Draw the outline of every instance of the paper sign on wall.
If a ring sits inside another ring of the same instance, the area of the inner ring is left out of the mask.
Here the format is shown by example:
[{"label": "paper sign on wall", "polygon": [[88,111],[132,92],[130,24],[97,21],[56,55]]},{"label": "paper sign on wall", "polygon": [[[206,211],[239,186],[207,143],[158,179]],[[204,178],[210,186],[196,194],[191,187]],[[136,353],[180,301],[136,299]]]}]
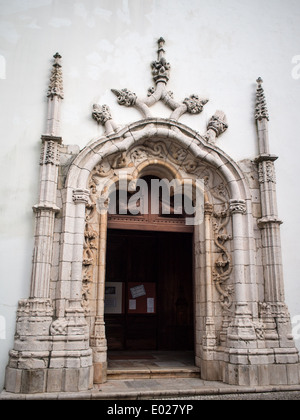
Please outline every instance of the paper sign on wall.
[{"label": "paper sign on wall", "polygon": [[155,299],[153,298],[147,298],[147,313],[155,313]]},{"label": "paper sign on wall", "polygon": [[131,299],[130,301],[129,299],[129,310],[136,310],[137,306],[136,308],[136,301],[135,299]]},{"label": "paper sign on wall", "polygon": [[105,286],[105,314],[122,314],[123,312],[123,283],[121,282],[107,282]]},{"label": "paper sign on wall", "polygon": [[145,286],[143,285],[139,285],[141,286],[137,286],[130,289],[131,293],[133,299],[137,299],[138,298],[146,295],[146,293]]}]

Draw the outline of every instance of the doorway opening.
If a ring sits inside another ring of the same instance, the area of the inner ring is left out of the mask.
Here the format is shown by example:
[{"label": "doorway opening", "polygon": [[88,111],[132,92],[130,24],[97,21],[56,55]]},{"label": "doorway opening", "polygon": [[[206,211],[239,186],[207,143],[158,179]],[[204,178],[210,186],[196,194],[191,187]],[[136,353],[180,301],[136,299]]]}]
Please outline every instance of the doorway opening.
[{"label": "doorway opening", "polygon": [[[108,227],[106,265],[105,313],[106,336],[108,344],[108,355],[109,361],[133,360],[154,360],[163,367],[166,362],[180,366],[193,365],[194,355],[194,307],[193,284],[193,227],[185,225],[184,214],[174,214],[171,210],[169,215],[160,214],[156,215],[142,213],[134,215],[109,215]],[[151,188],[149,188],[148,206],[151,206]],[[147,177],[147,182],[154,178]]]},{"label": "doorway opening", "polygon": [[193,240],[193,235],[179,233],[109,230],[107,242],[106,307],[105,323],[109,350],[143,351],[147,350],[180,351],[194,351],[193,276],[192,270]]}]

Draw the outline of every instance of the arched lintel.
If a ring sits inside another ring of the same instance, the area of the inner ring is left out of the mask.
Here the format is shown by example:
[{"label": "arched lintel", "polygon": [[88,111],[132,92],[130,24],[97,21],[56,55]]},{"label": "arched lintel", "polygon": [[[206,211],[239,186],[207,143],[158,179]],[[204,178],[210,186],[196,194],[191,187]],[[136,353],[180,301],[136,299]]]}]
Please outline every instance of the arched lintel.
[{"label": "arched lintel", "polygon": [[182,124],[173,120],[159,119],[148,119],[134,123],[115,134],[106,137],[102,137],[86,146],[79,154],[70,167],[66,180],[66,188],[87,188],[88,180],[90,173],[94,168],[98,164],[104,159],[114,154],[126,152],[135,145],[141,144],[144,140],[172,140],[181,145],[183,149],[188,150],[193,156],[204,164],[206,163],[217,170],[226,182],[230,191],[230,198],[237,199],[251,200],[251,194],[244,175],[236,162],[227,155],[219,148],[206,142],[197,132]]}]

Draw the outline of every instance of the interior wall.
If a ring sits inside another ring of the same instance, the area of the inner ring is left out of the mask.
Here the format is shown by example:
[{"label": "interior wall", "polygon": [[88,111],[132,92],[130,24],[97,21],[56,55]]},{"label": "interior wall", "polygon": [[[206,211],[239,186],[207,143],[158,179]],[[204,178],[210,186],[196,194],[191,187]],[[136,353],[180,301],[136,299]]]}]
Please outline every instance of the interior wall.
[{"label": "interior wall", "polygon": [[[285,223],[282,228],[282,238],[287,301],[294,319],[295,333],[300,334],[300,311],[297,257],[299,250],[298,239],[300,232],[297,188],[299,145],[295,123],[298,119],[300,103],[300,74],[298,66],[300,25],[300,6],[298,0],[107,0],[0,0],[0,92],[2,100],[0,106],[1,145],[0,162],[0,187],[2,199],[0,206],[0,252],[1,258],[0,293],[0,390],[4,381],[4,372],[13,343],[17,303],[19,299],[28,297],[33,243],[33,216],[31,208],[37,201],[40,146],[40,136],[45,132],[46,118],[46,96],[53,55],[57,50],[62,54],[65,91],[62,114],[62,136],[65,144],[77,144],[82,148],[92,139],[101,136],[104,130],[91,119],[92,104],[97,103],[110,105],[115,121],[122,126],[141,118],[136,110],[119,107],[110,88],[127,88],[144,97],[152,84],[150,64],[156,57],[156,41],[162,35],[166,40],[167,57],[172,66],[171,77],[168,87],[180,101],[194,92],[210,100],[201,116],[184,116],[181,121],[202,133],[211,115],[219,108],[226,112],[230,127],[219,141],[219,146],[236,160],[255,157],[257,153],[254,114],[256,79],[263,76],[270,116],[270,140],[272,153],[279,155],[281,159],[276,164],[277,174],[279,213]],[[168,118],[170,112],[160,103],[154,107],[155,115]]]}]

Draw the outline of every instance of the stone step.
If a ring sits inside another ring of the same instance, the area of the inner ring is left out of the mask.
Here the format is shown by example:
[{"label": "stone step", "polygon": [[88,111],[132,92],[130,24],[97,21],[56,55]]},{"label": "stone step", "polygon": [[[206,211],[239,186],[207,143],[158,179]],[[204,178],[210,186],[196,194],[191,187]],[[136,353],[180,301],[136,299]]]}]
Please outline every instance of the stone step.
[{"label": "stone step", "polygon": [[182,378],[200,378],[200,369],[196,367],[192,368],[193,367],[181,368],[183,367],[173,368],[154,368],[142,368],[112,369],[108,369],[107,376],[108,374],[108,380],[145,379],[159,379]]}]

